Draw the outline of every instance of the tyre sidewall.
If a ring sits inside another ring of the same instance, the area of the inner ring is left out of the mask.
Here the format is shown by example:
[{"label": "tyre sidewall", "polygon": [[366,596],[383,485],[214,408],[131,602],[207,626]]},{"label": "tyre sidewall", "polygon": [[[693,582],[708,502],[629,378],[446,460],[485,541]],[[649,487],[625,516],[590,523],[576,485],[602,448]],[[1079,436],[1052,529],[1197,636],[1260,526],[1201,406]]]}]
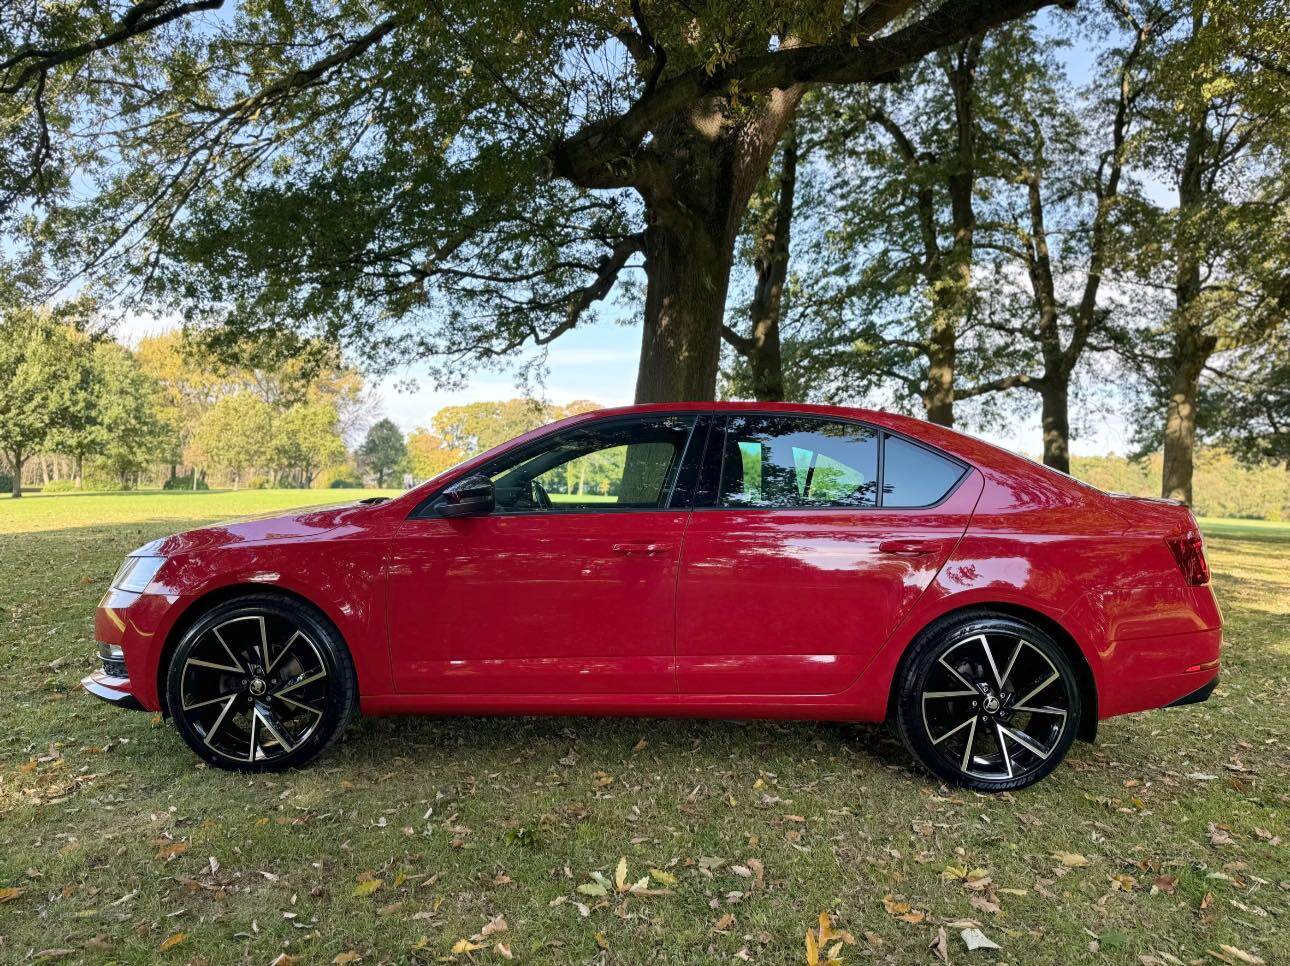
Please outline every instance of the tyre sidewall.
[{"label": "tyre sidewall", "polygon": [[[310,606],[281,597],[267,595],[240,597],[215,606],[191,625],[171,653],[166,678],[167,704],[176,727],[186,744],[206,762],[222,769],[245,772],[278,771],[306,764],[318,756],[337,740],[357,707],[357,692],[355,674],[347,647],[331,622]],[[209,630],[233,618],[253,614],[270,614],[293,622],[313,638],[328,672],[328,689],[324,703],[323,718],[307,739],[286,755],[268,761],[244,762],[227,758],[210,748],[187,720],[181,709],[182,669],[190,651]]]}]

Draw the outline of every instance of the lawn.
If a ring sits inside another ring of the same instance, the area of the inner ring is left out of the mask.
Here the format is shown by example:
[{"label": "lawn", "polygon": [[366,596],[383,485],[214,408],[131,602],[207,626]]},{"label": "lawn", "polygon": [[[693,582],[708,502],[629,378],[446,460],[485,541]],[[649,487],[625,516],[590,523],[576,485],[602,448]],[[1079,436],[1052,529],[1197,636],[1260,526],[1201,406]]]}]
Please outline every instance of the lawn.
[{"label": "lawn", "polygon": [[[42,955],[87,960],[322,963],[435,960],[582,963],[806,962],[803,936],[825,911],[846,935],[844,962],[939,962],[933,948],[944,930],[950,962],[1068,963],[1283,962],[1290,960],[1290,811],[1290,526],[1206,520],[1210,555],[1228,626],[1222,685],[1208,704],[1106,721],[1096,745],[1079,744],[1055,775],[1023,794],[984,797],[944,787],[915,770],[885,728],[841,724],[572,719],[390,719],[360,721],[340,747],[309,770],[270,778],[240,777],[202,767],[158,717],[114,710],[81,694],[76,681],[92,667],[91,611],[123,554],[148,539],[206,521],[365,494],[318,491],[28,497],[0,506],[0,962]],[[960,933],[977,927],[1002,949],[968,952]]]}]

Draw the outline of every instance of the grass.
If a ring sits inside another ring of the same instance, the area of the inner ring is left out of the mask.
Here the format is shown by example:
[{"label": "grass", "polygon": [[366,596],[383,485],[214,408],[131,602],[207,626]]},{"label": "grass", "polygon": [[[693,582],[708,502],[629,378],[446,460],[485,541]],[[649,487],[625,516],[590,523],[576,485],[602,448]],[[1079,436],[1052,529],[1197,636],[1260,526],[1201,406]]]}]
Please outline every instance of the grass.
[{"label": "grass", "polygon": [[[257,492],[50,496],[0,506],[0,962],[43,954],[84,961],[269,962],[284,953],[301,963],[437,960],[474,935],[482,949],[455,958],[502,962],[501,942],[520,962],[803,963],[803,934],[825,910],[856,940],[841,953],[846,962],[936,962],[928,947],[946,929],[949,959],[1013,963],[1238,961],[1225,945],[1273,963],[1290,960],[1287,747],[1290,712],[1290,526],[1206,520],[1212,566],[1229,627],[1223,682],[1209,704],[1106,721],[1096,745],[1078,744],[1065,765],[1035,789],[988,798],[943,787],[915,770],[884,728],[837,724],[575,719],[389,719],[360,721],[338,749],[309,769],[276,777],[241,777],[202,767],[159,718],[109,708],[81,694],[76,681],[92,667],[91,611],[123,554],[149,538],[214,519],[366,493]],[[623,857],[629,885],[656,868],[649,895],[615,895],[612,879]],[[1003,949],[968,954],[959,933],[970,919]],[[609,895],[596,895],[593,872],[609,878]],[[508,928],[483,936],[485,925],[500,915]]]}]

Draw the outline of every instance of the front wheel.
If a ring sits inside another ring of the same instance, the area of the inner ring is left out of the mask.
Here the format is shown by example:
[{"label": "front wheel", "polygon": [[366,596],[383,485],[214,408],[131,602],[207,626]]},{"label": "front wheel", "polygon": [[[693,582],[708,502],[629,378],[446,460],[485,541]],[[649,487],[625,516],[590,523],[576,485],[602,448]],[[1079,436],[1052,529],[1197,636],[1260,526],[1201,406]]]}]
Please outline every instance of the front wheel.
[{"label": "front wheel", "polygon": [[932,626],[914,645],[900,672],[895,713],[897,729],[908,749],[931,773],[959,785],[981,791],[994,792],[1028,787],[1050,773],[1061,761],[1079,731],[1081,711],[1079,684],[1074,668],[1062,648],[1038,627],[1009,616],[977,613]]},{"label": "front wheel", "polygon": [[189,628],[172,654],[167,677],[167,706],[184,741],[205,761],[220,768],[239,771],[276,771],[309,763],[338,739],[356,706],[357,692],[354,669],[347,648],[334,627],[313,608],[289,599],[267,595],[248,595],[216,605]]}]

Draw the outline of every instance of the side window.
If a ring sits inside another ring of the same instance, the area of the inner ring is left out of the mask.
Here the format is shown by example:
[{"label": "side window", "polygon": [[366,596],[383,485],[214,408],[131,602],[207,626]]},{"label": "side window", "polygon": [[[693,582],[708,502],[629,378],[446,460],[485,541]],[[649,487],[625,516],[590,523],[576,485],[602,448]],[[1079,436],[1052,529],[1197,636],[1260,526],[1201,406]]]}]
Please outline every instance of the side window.
[{"label": "side window", "polygon": [[495,483],[497,509],[502,512],[547,512],[659,508],[666,507],[695,417],[681,416],[606,422],[568,429],[540,446],[508,457],[484,470]]},{"label": "side window", "polygon": [[895,436],[886,435],[884,439],[884,457],[882,506],[912,508],[930,506],[940,501],[957,482],[964,472],[962,466],[927,449]]},{"label": "side window", "polygon": [[877,489],[878,438],[875,431],[862,425],[804,417],[778,416],[733,416],[728,421],[718,504],[722,506],[770,508],[869,507],[876,505]]}]

